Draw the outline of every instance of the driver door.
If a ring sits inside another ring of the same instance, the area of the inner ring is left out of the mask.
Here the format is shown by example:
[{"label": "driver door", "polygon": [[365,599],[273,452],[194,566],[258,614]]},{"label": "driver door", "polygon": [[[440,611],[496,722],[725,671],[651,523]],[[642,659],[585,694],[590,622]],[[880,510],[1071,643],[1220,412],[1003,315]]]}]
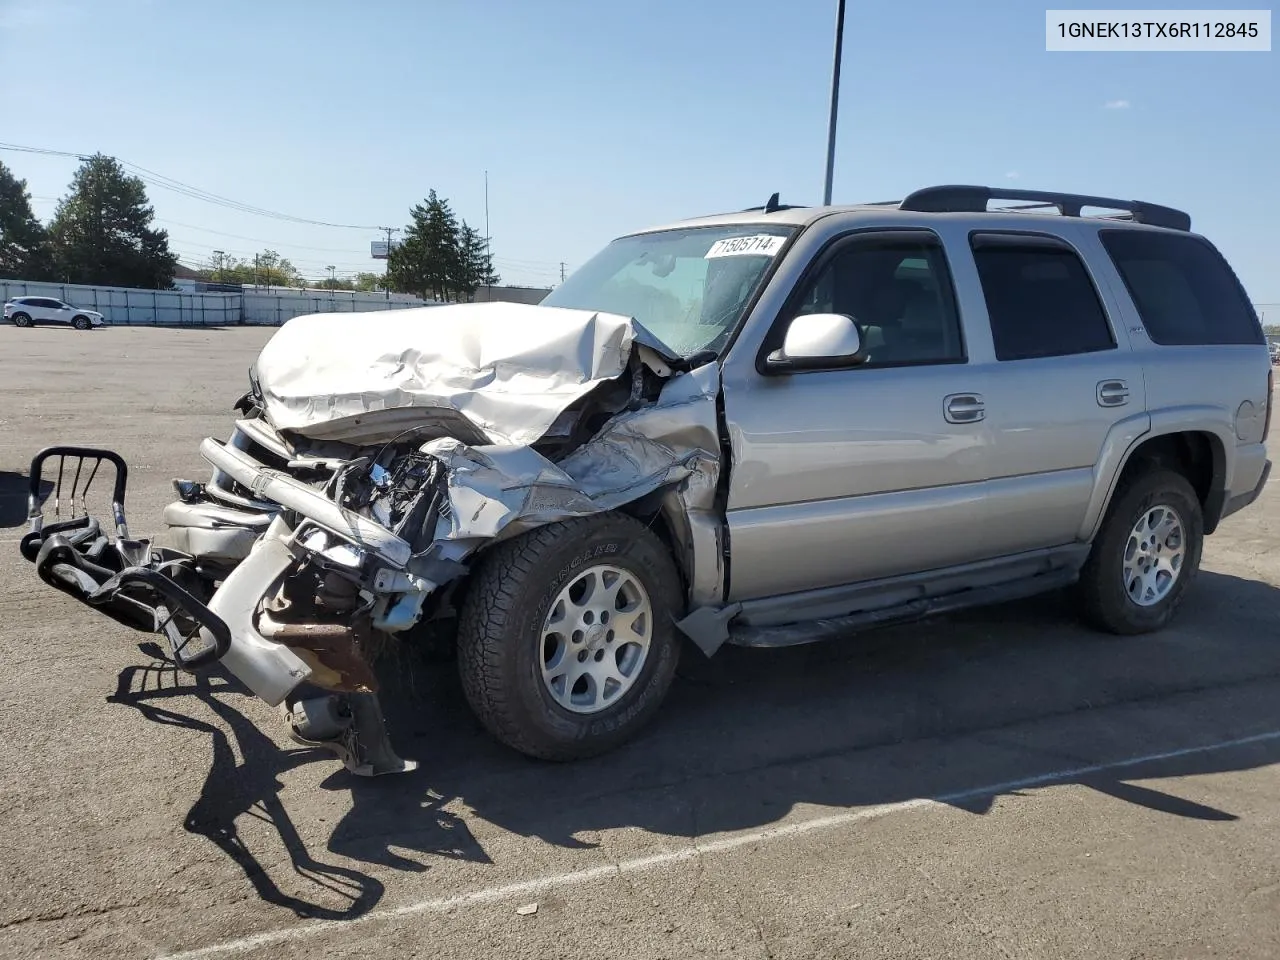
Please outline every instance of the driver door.
[{"label": "driver door", "polygon": [[850,234],[830,245],[803,277],[765,340],[761,358],[781,346],[789,320],[801,313],[840,313],[855,318],[869,356],[859,365],[771,374],[763,359],[748,371],[744,363],[725,373],[724,394],[733,458],[728,500],[730,600],[745,600],[854,583],[959,564],[984,556],[986,516],[983,453],[990,446],[982,403],[982,368],[970,365],[943,245],[930,230],[898,230]]},{"label": "driver door", "polygon": [[33,298],[28,301],[29,307],[28,312],[34,321],[40,323],[54,323],[59,322],[59,315],[56,308],[61,304],[47,298]]}]

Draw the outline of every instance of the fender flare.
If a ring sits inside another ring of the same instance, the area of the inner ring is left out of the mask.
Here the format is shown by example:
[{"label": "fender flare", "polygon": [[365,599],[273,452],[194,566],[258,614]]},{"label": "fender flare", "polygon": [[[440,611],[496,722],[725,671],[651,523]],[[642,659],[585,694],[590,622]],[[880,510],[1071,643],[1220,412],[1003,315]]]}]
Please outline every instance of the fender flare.
[{"label": "fender flare", "polygon": [[1187,433],[1200,433],[1210,437],[1213,465],[1210,489],[1205,506],[1205,533],[1213,533],[1222,512],[1226,491],[1230,489],[1234,464],[1227,456],[1227,451],[1234,447],[1235,435],[1230,412],[1223,408],[1210,405],[1189,405],[1162,409],[1133,416],[1115,424],[1103,443],[1094,473],[1094,486],[1086,513],[1078,533],[1078,540],[1089,543],[1096,536],[1121,476],[1136,452],[1146,443],[1159,437]]}]

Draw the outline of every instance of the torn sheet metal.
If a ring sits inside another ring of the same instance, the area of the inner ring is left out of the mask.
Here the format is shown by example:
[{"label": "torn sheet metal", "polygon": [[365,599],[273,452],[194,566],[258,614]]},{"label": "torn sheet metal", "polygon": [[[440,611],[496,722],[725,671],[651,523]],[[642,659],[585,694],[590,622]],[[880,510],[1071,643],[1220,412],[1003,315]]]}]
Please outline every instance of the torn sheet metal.
[{"label": "torn sheet metal", "polygon": [[623,373],[634,348],[659,375],[665,375],[663,361],[676,359],[670,349],[632,318],[584,310],[497,302],[351,314],[321,314],[294,318],[283,325],[266,344],[255,363],[255,375],[268,418],[278,431],[293,431],[306,437],[362,444],[382,442],[411,427],[439,426],[439,434],[477,445],[523,446],[539,439],[565,409],[601,383]]},{"label": "torn sheet metal", "polygon": [[435,534],[441,555],[455,559],[481,543],[509,537],[543,524],[612,510],[660,488],[673,486],[686,511],[711,510],[721,467],[715,403],[720,387],[718,366],[714,362],[667,380],[654,404],[615,416],[599,434],[557,464],[530,448],[506,445],[470,446],[450,437],[429,442],[421,450],[443,460],[448,468],[449,510]]}]

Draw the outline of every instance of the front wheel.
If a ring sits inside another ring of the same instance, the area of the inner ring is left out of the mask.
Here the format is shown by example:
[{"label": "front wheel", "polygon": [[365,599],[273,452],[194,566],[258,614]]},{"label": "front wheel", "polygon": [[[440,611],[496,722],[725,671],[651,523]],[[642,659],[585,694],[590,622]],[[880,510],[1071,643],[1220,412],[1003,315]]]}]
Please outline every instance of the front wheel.
[{"label": "front wheel", "polygon": [[664,544],[642,524],[624,515],[607,514],[546,525],[493,549],[479,564],[461,609],[458,636],[459,669],[465,694],[475,714],[497,739],[528,756],[550,760],[573,760],[601,754],[625,742],[650,721],[672,684],[680,647],[674,624],[683,603],[679,577]]},{"label": "front wheel", "polygon": [[32,327],[32,321],[30,316],[24,313],[15,313],[12,317],[13,322],[18,327],[23,328]]},{"label": "front wheel", "polygon": [[1124,636],[1157,631],[1170,621],[1198,570],[1203,546],[1203,513],[1197,494],[1181,473],[1159,469],[1141,474],[1119,490],[1108,511],[1081,575],[1078,589],[1084,617],[1093,627]]},{"label": "front wheel", "polygon": [[73,321],[74,328],[81,331],[86,331],[90,329],[92,325],[89,319],[83,316],[76,316]]}]

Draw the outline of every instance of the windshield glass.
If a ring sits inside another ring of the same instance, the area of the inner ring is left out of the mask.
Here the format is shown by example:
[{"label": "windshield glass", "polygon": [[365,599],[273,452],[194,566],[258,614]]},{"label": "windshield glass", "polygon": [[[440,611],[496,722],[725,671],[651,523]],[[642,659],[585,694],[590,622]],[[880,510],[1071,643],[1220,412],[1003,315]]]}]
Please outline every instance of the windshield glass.
[{"label": "windshield glass", "polygon": [[688,228],[619,238],[595,256],[544,299],[543,305],[608,312],[634,318],[678,354],[687,358],[707,349],[721,350],[767,269],[795,228],[743,224],[731,226]]}]

